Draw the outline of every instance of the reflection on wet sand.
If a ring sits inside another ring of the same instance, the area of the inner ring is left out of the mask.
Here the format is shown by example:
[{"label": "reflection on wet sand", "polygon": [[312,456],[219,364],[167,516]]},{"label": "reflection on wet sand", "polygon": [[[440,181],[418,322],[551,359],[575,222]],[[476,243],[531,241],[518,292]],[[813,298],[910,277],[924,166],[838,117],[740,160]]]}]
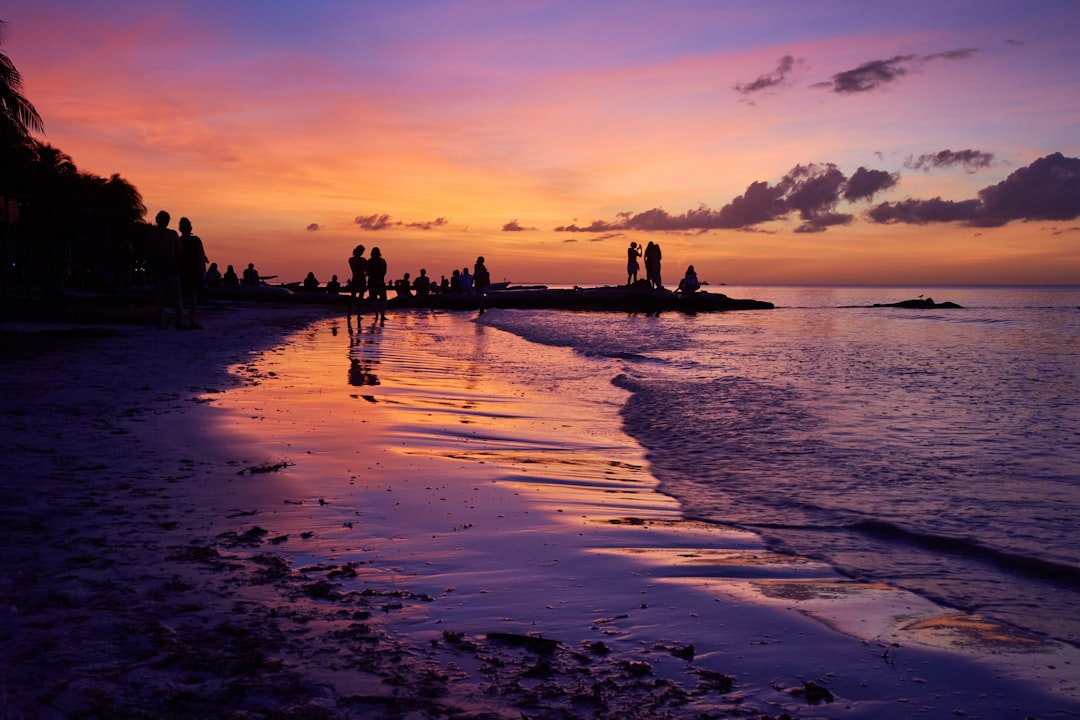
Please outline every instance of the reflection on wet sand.
[{"label": "reflection on wet sand", "polygon": [[[577,607],[628,619],[603,625],[604,641],[634,644],[651,633],[695,641],[699,651],[717,650],[725,641],[702,631],[722,621],[711,602],[734,600],[814,619],[838,631],[886,647],[898,642],[995,653],[1008,629],[980,622],[945,622],[951,614],[926,600],[892,588],[845,579],[822,563],[773,551],[754,533],[685,518],[677,502],[659,492],[641,449],[623,434],[617,418],[623,391],[595,382],[596,368],[579,374],[563,350],[492,338],[497,330],[436,314],[394,315],[386,325],[360,329],[344,340],[320,325],[266,361],[290,381],[288,387],[259,387],[265,405],[290,408],[278,426],[268,412],[259,428],[266,442],[281,432],[278,446],[308,452],[290,472],[307,497],[319,498],[322,525],[303,551],[317,565],[322,555],[358,565],[379,559],[363,573],[391,573],[393,582],[419,594],[444,584],[437,606],[412,609],[407,621],[413,627],[455,619],[458,627],[499,622],[527,630],[543,615],[548,632],[577,633]],[[380,453],[357,455],[351,443],[358,426],[380,442]],[[681,608],[678,616],[648,614],[650,604]],[[355,404],[355,387],[364,387],[369,404]],[[342,347],[346,344],[347,382],[341,380]],[[297,426],[309,434],[299,443]],[[348,476],[347,488],[334,482]],[[529,372],[528,387],[518,380]]]},{"label": "reflection on wet sand", "polygon": [[[381,326],[372,326],[365,331],[363,327],[353,334],[350,322],[349,335],[349,359],[348,384],[357,387],[375,386],[381,384],[375,370],[380,363],[379,356],[380,344],[377,337]],[[375,398],[370,395],[364,395],[363,398],[375,403]]]}]

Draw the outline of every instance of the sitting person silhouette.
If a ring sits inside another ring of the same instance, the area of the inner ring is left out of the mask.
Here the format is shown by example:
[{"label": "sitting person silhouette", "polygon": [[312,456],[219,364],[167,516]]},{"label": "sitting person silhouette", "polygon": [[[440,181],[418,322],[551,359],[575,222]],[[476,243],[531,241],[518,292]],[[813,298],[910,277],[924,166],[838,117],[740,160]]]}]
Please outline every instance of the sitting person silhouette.
[{"label": "sitting person silhouette", "polygon": [[226,271],[223,276],[223,285],[226,287],[238,287],[240,283],[239,277],[231,264],[227,266]]},{"label": "sitting person silhouette", "polygon": [[689,294],[693,293],[700,289],[700,284],[693,265],[689,265],[687,269],[685,276],[679,283],[677,291],[682,293]]}]

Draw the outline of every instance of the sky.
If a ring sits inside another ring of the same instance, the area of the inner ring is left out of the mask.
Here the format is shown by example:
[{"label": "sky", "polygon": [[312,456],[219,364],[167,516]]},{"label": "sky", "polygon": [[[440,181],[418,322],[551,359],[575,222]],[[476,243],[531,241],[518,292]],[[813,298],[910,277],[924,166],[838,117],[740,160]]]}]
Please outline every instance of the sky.
[{"label": "sky", "polygon": [[393,278],[424,268],[437,279],[484,256],[494,282],[611,285],[625,282],[628,243],[661,245],[665,285],[674,286],[689,263],[712,284],[1080,284],[1080,4],[1072,0],[913,0],[903,3],[710,0],[394,0],[154,0],[37,0],[1,10],[3,49],[23,75],[24,93],[45,120],[44,140],[71,156],[80,170],[106,176],[117,173],[140,189],[151,219],[160,209],[190,218],[211,260],[297,282],[310,270],[322,281],[348,278],[347,258],[356,244],[381,248]]}]

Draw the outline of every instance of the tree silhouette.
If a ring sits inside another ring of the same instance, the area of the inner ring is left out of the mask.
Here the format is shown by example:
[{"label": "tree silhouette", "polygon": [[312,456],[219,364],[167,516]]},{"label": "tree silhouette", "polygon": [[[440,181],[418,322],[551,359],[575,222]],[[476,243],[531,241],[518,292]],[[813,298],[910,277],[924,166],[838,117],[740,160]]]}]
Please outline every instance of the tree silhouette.
[{"label": "tree silhouette", "polygon": [[[32,135],[43,133],[44,124],[36,109],[23,95],[22,78],[7,54],[0,53],[0,242],[3,252],[1,277],[5,288],[10,280],[29,286],[64,287],[70,283],[91,287],[129,284],[145,225],[142,221],[146,211],[141,195],[132,184],[115,173],[107,178],[80,171],[71,156],[51,144],[39,142]],[[6,23],[0,20],[0,41]]]},{"label": "tree silhouette", "polygon": [[[22,77],[6,53],[0,51],[0,108],[4,122],[14,127],[16,131],[25,136],[35,133],[44,133],[44,125],[41,117],[30,101],[22,95]],[[0,46],[2,46],[6,23],[0,19]]]}]

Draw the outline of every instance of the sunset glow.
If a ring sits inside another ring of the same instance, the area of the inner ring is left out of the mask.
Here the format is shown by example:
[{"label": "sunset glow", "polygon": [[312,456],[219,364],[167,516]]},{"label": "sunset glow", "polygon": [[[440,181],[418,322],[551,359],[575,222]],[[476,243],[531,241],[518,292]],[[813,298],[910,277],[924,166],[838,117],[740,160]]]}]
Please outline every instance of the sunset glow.
[{"label": "sunset glow", "polygon": [[1058,2],[926,2],[884,8],[831,0],[813,3],[680,2],[675,4],[463,1],[451,2],[80,2],[41,0],[5,9],[4,51],[22,72],[26,93],[45,121],[44,141],[71,155],[81,171],[121,175],[141,191],[150,216],[162,209],[191,219],[212,261],[242,267],[250,263],[284,281],[348,276],[347,257],[355,244],[382,247],[393,278],[425,268],[436,278],[485,255],[495,281],[607,284],[625,282],[625,247],[632,241],[662,244],[666,281],[692,262],[710,283],[1074,284],[1080,281],[1080,49],[1080,5]]}]

